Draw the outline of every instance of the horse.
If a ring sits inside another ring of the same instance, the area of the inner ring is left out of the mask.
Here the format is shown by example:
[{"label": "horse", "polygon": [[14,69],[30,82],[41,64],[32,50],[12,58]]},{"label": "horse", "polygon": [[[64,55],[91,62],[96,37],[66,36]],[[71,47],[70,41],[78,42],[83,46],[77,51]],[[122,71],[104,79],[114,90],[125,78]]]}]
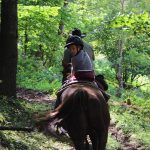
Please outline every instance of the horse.
[{"label": "horse", "polygon": [[[44,124],[46,124],[42,127],[48,127],[47,128],[46,132],[51,132],[51,127],[53,126],[57,126],[61,127],[65,130],[66,130],[73,143],[76,150],[88,150],[89,146],[88,142],[90,139],[93,150],[105,150],[106,145],[107,141],[109,124],[110,124],[110,117],[108,105],[105,100],[100,90],[91,84],[87,83],[76,83],[69,86],[65,89],[61,95],[61,97],[62,103],[54,110],[46,114],[46,116],[41,119]],[[41,127],[41,123],[40,126]]]}]

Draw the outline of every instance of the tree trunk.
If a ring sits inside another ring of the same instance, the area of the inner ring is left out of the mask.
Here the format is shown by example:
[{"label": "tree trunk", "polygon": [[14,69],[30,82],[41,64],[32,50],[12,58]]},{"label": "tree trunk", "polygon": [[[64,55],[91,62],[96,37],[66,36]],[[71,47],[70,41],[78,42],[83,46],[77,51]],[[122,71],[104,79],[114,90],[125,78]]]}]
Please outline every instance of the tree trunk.
[{"label": "tree trunk", "polygon": [[123,39],[119,39],[121,40],[118,40],[118,48],[119,60],[117,66],[117,78],[119,86],[117,91],[116,96],[121,97],[123,88],[123,75],[122,66],[123,54],[122,56],[123,52]]},{"label": "tree trunk", "polygon": [[[119,59],[117,66],[117,78],[119,86],[117,90],[116,96],[121,97],[123,88],[123,65],[122,67],[123,59],[123,52],[124,38],[124,34],[122,29],[118,42],[118,57],[119,55],[118,61]],[[121,13],[124,14],[125,0],[120,0],[121,6]]]},{"label": "tree trunk", "polygon": [[1,7],[1,42],[0,69],[0,81],[1,79],[0,88],[0,95],[12,96],[16,96],[16,80],[17,62],[17,55],[18,57],[17,48],[17,0],[2,0]]},{"label": "tree trunk", "polygon": [[[62,16],[61,17],[59,25],[58,34],[59,35],[60,35],[64,33],[64,22]],[[64,0],[64,4],[62,9],[63,11],[66,10],[68,4],[67,0]]]}]

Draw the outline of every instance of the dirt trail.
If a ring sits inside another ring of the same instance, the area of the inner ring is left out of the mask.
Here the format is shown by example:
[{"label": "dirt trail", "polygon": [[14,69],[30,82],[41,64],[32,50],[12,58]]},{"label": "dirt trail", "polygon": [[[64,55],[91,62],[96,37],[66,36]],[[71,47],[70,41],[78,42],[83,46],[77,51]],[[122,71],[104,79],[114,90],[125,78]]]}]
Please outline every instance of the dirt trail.
[{"label": "dirt trail", "polygon": [[[121,145],[121,149],[119,150],[147,150],[146,148],[138,143],[136,142],[138,141],[133,141],[130,137],[130,135],[124,134],[122,130],[123,129],[117,128],[115,123],[111,122],[111,124],[109,130],[109,131],[114,139],[118,141]],[[50,95],[50,94],[46,92],[42,92],[36,91],[30,89],[26,89],[18,88],[17,93],[17,97],[31,102],[46,103],[51,104],[53,106],[55,102],[55,98],[51,96]]]},{"label": "dirt trail", "polygon": [[109,131],[114,139],[118,141],[121,145],[121,149],[122,148],[121,150],[148,150],[143,146],[141,145],[136,141],[132,141],[134,140],[130,138],[130,135],[124,134],[122,130],[123,129],[117,128],[115,123],[111,123],[110,128],[109,126]]},{"label": "dirt trail", "polygon": [[17,98],[20,98],[26,100],[30,102],[47,103],[51,104],[53,105],[55,101],[55,98],[51,96],[48,92],[41,92],[29,89],[18,88],[17,91]]}]

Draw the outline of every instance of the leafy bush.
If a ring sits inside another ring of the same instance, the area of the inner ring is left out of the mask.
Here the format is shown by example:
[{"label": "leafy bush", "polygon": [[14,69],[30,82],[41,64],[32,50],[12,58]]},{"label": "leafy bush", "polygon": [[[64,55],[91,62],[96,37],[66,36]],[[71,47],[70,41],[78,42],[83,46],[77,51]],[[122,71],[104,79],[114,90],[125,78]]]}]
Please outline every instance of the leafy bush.
[{"label": "leafy bush", "polygon": [[28,88],[31,89],[47,91],[51,92],[55,92],[61,85],[61,71],[60,73],[61,68],[57,67],[57,69],[55,66],[51,66],[49,69],[45,68],[40,60],[35,60],[35,58],[25,58],[27,59],[20,58],[19,61],[18,66],[17,81],[17,85],[20,87]]}]

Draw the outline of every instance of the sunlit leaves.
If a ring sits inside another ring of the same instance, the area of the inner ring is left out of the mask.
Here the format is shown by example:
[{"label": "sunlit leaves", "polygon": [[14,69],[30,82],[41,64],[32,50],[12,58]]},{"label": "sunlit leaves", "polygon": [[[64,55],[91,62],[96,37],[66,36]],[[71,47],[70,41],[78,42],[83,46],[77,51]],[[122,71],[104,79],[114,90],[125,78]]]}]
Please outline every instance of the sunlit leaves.
[{"label": "sunlit leaves", "polygon": [[[52,60],[54,59],[53,55],[55,54],[52,52],[59,49],[59,46],[58,41],[60,40],[58,36],[58,29],[60,18],[60,7],[38,6],[27,6],[19,5],[18,8],[19,28],[19,49],[23,49],[25,44],[27,46],[26,51],[27,51],[29,55],[34,53],[31,52],[38,51],[43,51],[43,57],[47,60]],[[26,39],[27,37],[27,41]]]},{"label": "sunlit leaves", "polygon": [[5,123],[5,118],[0,112],[0,123],[1,125],[4,121]]},{"label": "sunlit leaves", "polygon": [[109,60],[113,63],[114,69],[119,62],[120,59],[118,55],[118,41],[122,36],[123,38],[123,55],[122,70],[125,77],[125,83],[130,78],[128,77],[132,76],[132,78],[131,82],[133,82],[134,78],[139,75],[148,75],[149,73],[150,55],[149,57],[150,51],[150,46],[149,48],[150,40],[149,38],[150,34],[150,17],[149,15],[147,12],[140,14],[129,13],[131,14],[118,15],[108,21],[103,21],[98,31],[97,36],[98,37],[100,42],[100,46],[99,50],[106,55]]},{"label": "sunlit leaves", "polygon": [[127,15],[122,15],[116,16],[113,20],[110,25],[113,28],[118,28],[123,29],[132,30],[136,33],[143,32],[143,33],[150,32],[150,18],[149,14],[145,12],[146,13],[140,14],[132,14],[134,13]]},{"label": "sunlit leaves", "polygon": [[48,0],[18,0],[18,3],[21,4],[28,6],[30,5],[35,6],[37,5],[42,6],[58,6],[62,4],[63,2],[63,0],[50,0],[52,1]]}]

